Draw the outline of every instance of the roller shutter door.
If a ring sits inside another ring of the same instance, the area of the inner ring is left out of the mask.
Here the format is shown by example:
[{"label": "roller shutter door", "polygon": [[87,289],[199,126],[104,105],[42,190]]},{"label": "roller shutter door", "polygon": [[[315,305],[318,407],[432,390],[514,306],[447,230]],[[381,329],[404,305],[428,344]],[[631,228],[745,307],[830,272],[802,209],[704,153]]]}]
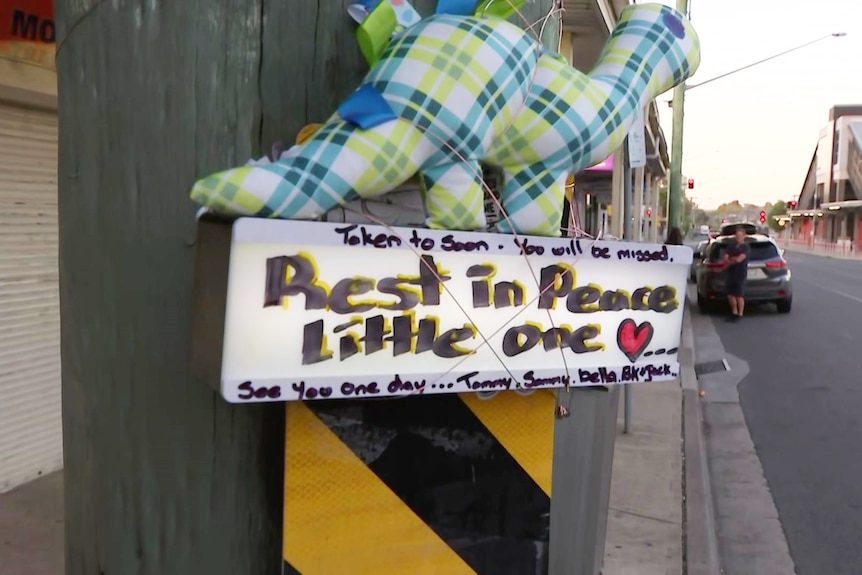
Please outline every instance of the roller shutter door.
[{"label": "roller shutter door", "polygon": [[30,110],[0,103],[0,493],[62,467],[59,283],[58,278],[58,244],[57,181],[58,131],[56,113]]}]

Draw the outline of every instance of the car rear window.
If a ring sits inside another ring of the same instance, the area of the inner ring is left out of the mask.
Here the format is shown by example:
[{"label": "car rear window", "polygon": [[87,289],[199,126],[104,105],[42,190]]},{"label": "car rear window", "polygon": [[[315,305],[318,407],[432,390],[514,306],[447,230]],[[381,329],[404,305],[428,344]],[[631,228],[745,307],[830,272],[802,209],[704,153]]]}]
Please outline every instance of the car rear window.
[{"label": "car rear window", "polygon": [[[766,242],[761,241],[757,242],[749,242],[751,253],[751,261],[761,261],[770,259],[780,256],[777,247],[771,242]],[[727,248],[731,244],[723,242],[717,242],[712,245],[709,257],[710,261],[718,261]]]},{"label": "car rear window", "polygon": [[757,233],[757,229],[755,225],[748,223],[744,223],[740,224],[739,223],[735,224],[729,224],[725,225],[720,228],[720,235],[732,235],[738,227],[742,227],[748,235]]}]

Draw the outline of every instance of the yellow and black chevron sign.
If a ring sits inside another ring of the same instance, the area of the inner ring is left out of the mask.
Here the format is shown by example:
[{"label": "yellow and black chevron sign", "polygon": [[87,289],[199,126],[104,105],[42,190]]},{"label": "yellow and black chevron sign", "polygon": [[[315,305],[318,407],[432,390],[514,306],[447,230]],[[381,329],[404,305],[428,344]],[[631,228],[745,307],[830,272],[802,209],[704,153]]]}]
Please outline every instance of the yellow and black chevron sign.
[{"label": "yellow and black chevron sign", "polygon": [[552,391],[538,391],[526,396],[512,391],[489,396],[477,394],[441,395],[378,400],[341,400],[287,404],[284,516],[284,575],[417,575],[421,574],[538,575],[547,573],[555,398]]}]

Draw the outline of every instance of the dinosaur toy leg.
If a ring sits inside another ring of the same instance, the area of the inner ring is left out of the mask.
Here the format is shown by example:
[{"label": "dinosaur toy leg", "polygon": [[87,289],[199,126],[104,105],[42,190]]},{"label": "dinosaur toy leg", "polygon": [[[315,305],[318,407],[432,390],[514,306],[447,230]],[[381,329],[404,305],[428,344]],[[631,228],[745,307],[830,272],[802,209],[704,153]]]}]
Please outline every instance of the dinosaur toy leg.
[{"label": "dinosaur toy leg", "polygon": [[426,206],[428,213],[427,227],[434,229],[473,230],[485,229],[486,224],[483,201],[484,197],[479,161],[469,160],[440,166],[422,171],[421,175]]},{"label": "dinosaur toy leg", "polygon": [[516,233],[552,237],[559,236],[562,223],[563,204],[565,200],[565,186],[569,173],[564,169],[552,170],[541,164],[534,164],[515,170],[511,168],[503,168],[504,181],[501,196],[501,204],[509,219],[501,218],[497,225],[497,230],[502,233]]}]

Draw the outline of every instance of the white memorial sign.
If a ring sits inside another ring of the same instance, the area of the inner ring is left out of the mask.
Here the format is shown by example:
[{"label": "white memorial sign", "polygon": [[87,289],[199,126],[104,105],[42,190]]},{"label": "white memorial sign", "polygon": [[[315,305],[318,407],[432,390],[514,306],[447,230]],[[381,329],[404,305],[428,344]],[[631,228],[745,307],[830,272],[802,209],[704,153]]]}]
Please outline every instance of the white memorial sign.
[{"label": "white memorial sign", "polygon": [[636,115],[628,136],[628,144],[629,164],[631,168],[643,168],[646,164],[645,126],[644,110],[640,109]]},{"label": "white memorial sign", "polygon": [[344,224],[241,218],[233,225],[222,366],[222,395],[230,402],[282,401],[374,397],[604,385],[670,380],[676,378],[686,279],[693,252],[688,247]]}]

